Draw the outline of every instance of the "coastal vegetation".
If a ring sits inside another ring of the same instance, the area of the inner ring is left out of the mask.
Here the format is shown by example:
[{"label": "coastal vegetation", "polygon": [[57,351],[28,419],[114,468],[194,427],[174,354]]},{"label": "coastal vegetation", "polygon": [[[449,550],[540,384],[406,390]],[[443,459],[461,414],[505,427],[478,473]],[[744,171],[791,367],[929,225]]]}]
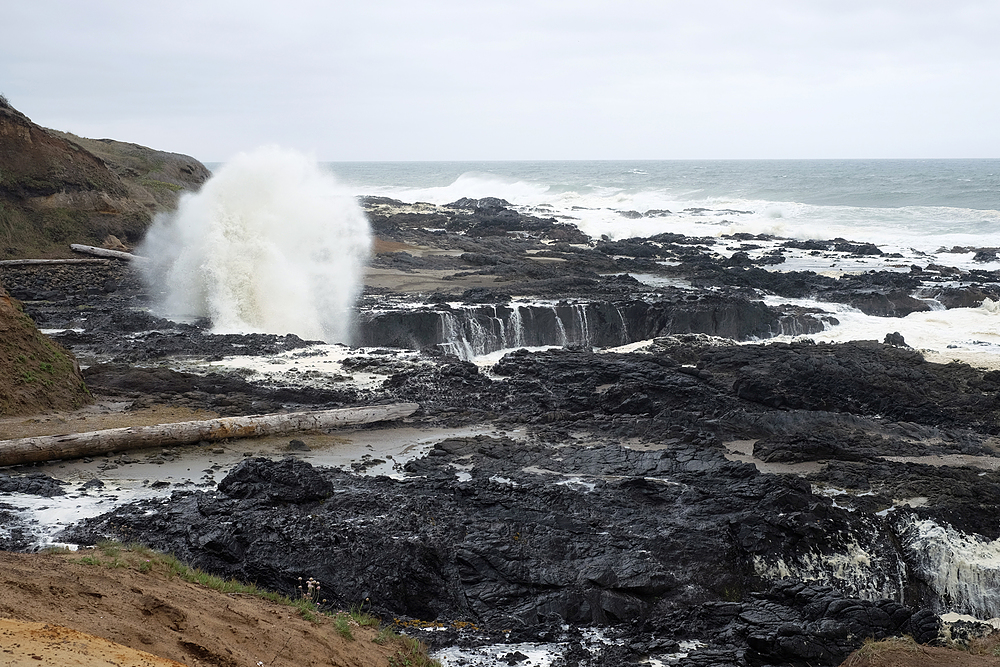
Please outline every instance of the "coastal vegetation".
[{"label": "coastal vegetation", "polygon": [[319,581],[302,588],[298,596],[286,596],[253,584],[225,578],[188,566],[172,555],[156,551],[138,543],[127,544],[113,541],[103,541],[94,547],[75,552],[56,548],[48,553],[85,565],[112,570],[125,570],[136,574],[140,582],[145,578],[184,582],[228,596],[252,597],[286,607],[311,624],[331,642],[333,634],[346,642],[356,643],[360,646],[370,645],[370,661],[361,664],[384,664],[390,667],[441,667],[438,662],[429,658],[425,644],[398,631],[392,623],[386,624],[380,618],[364,611],[362,604],[348,610],[333,609],[320,595]]},{"label": "coastal vegetation", "polygon": [[0,285],[0,417],[36,413],[49,410],[76,409],[93,401],[72,354],[39,332],[31,318],[24,313],[20,303],[10,297]]}]

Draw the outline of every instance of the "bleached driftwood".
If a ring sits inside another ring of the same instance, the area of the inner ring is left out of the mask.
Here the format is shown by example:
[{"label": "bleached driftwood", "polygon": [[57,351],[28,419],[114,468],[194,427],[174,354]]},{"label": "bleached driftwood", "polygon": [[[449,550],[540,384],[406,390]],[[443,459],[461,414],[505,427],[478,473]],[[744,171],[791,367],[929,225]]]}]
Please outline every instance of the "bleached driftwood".
[{"label": "bleached driftwood", "polygon": [[146,261],[148,258],[130,253],[92,246],[77,244],[71,244],[70,247],[72,251],[96,256],[133,261]]},{"label": "bleached driftwood", "polygon": [[109,259],[88,258],[86,259],[29,259],[7,260],[0,260],[0,266],[16,266],[39,265],[72,264],[109,264]]},{"label": "bleached driftwood", "polygon": [[0,441],[0,467],[59,459],[66,459],[155,447],[172,446],[233,438],[249,438],[328,429],[398,419],[408,416],[417,410],[419,405],[415,403],[392,404],[317,411],[221,418],[201,421],[192,421],[141,427],[116,428],[75,434],[31,437],[13,440]]}]

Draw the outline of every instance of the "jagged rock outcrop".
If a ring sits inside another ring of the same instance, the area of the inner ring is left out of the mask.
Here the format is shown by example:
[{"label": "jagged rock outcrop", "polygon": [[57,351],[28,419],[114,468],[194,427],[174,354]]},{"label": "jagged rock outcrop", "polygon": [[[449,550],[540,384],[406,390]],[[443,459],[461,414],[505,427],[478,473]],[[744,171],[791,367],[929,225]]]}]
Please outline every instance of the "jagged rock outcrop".
[{"label": "jagged rock outcrop", "polygon": [[624,302],[594,301],[580,303],[467,305],[457,307],[444,303],[418,308],[361,312],[357,324],[356,340],[360,345],[400,347],[415,349],[436,348],[463,358],[521,346],[570,345],[609,347],[671,334],[699,333],[739,340],[770,337],[781,334],[799,335],[823,331],[825,317],[801,308],[773,308],[738,295],[704,294],[694,298],[684,295],[647,301],[635,299]]},{"label": "jagged rock outcrop", "polygon": [[[758,474],[752,466],[726,461],[718,448],[677,443],[650,452],[616,446],[557,448],[483,436],[442,440],[427,457],[407,463],[410,480],[358,476],[342,471],[314,468],[300,460],[247,459],[219,484],[218,492],[176,492],[169,501],[145,501],[86,522],[65,536],[85,543],[107,536],[141,540],[210,571],[251,581],[292,594],[299,576],[318,578],[333,604],[348,605],[364,599],[381,613],[473,623],[483,632],[500,634],[516,627],[523,639],[540,640],[557,624],[604,625],[628,638],[626,655],[647,654],[684,638],[710,642],[713,665],[744,664],[742,657],[752,657],[752,664],[837,664],[865,638],[910,633],[926,641],[937,635],[937,617],[902,604],[901,567],[885,520],[858,519],[812,492],[803,480]],[[861,549],[871,561],[845,573],[845,560]]]}]

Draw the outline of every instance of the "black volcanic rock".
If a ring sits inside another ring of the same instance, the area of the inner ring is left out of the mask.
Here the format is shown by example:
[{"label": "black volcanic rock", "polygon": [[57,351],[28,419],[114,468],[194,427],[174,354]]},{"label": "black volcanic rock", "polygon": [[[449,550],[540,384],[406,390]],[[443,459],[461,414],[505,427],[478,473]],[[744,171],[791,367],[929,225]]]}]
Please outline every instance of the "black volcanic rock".
[{"label": "black volcanic rock", "polygon": [[0,492],[7,493],[21,493],[46,497],[60,496],[65,494],[63,487],[66,483],[42,473],[31,473],[23,475],[14,475],[0,474]]},{"label": "black volcanic rock", "polygon": [[[45,326],[76,329],[58,337],[95,359],[87,376],[101,396],[129,396],[137,407],[157,402],[237,413],[363,402],[414,401],[421,405],[401,433],[434,427],[442,436],[422,457],[394,461],[396,478],[368,476],[374,457],[334,470],[288,458],[284,440],[275,460],[250,459],[237,466],[217,488],[131,504],[72,528],[63,539],[86,542],[111,537],[141,540],[216,574],[237,577],[295,595],[298,577],[317,577],[333,603],[345,608],[366,599],[383,618],[414,618],[448,627],[423,634],[437,644],[542,642],[563,647],[565,664],[623,665],[647,658],[668,662],[686,639],[703,642],[684,665],[836,665],[865,638],[907,634],[929,642],[939,630],[936,613],[962,600],[940,590],[936,577],[950,543],[928,548],[925,533],[940,534],[963,545],[1000,536],[1000,473],[990,469],[1000,422],[1000,375],[959,364],[932,364],[891,334],[887,342],[763,344],[755,339],[815,333],[837,321],[818,307],[781,305],[767,294],[849,303],[890,317],[928,306],[923,299],[974,306],[997,291],[998,274],[933,266],[910,272],[873,272],[837,279],[808,272],[771,272],[763,268],[797,247],[756,258],[768,238],[737,235],[721,255],[718,241],[670,234],[589,245],[555,236],[576,227],[524,213],[507,202],[471,200],[449,208],[370,198],[365,203],[381,238],[410,245],[410,251],[381,253],[376,263],[408,274],[434,268],[446,276],[418,297],[372,286],[359,304],[358,340],[377,349],[350,350],[341,371],[388,378],[363,390],[313,390],[296,381],[249,382],[236,375],[196,375],[161,368],[174,355],[278,354],[311,345],[295,336],[212,335],[206,322],[180,326],[144,312],[145,293],[126,267],[0,268]],[[879,248],[838,239],[801,245],[823,255],[875,257]],[[489,349],[553,345],[559,349],[515,350],[487,369],[458,357],[476,344]],[[0,506],[12,549],[30,546],[30,530]],[[611,352],[606,349],[648,339],[642,352]],[[977,468],[953,466],[955,454],[976,456]],[[589,642],[590,626],[598,627],[608,643]],[[473,623],[476,633],[461,632],[450,621]],[[965,610],[992,612],[989,603]]]},{"label": "black volcanic rock", "polygon": [[135,399],[132,407],[140,407],[158,402],[179,404],[211,409],[225,415],[257,414],[275,411],[286,406],[313,406],[332,407],[357,401],[357,394],[353,389],[335,390],[276,383],[251,383],[234,374],[216,374],[201,375],[174,371],[163,367],[145,368],[119,364],[97,364],[87,368],[84,377],[89,386],[102,392]]},{"label": "black volcanic rock", "polygon": [[232,498],[263,500],[267,501],[298,504],[325,499],[334,493],[334,486],[325,479],[309,464],[294,458],[286,458],[276,463],[264,458],[245,459],[231,471],[218,485],[219,491]]},{"label": "black volcanic rock", "polygon": [[[336,605],[367,598],[378,612],[422,618],[472,621],[488,634],[516,623],[526,638],[546,632],[551,615],[569,624],[641,624],[644,636],[710,639],[718,659],[744,652],[784,664],[837,664],[866,637],[913,631],[913,610],[896,602],[862,600],[827,586],[763,578],[750,563],[781,561],[794,568],[865,545],[878,580],[856,582],[857,586],[890,587],[898,575],[894,549],[884,525],[857,524],[799,480],[757,474],[752,466],[726,461],[718,449],[679,444],[652,451],[635,451],[617,446],[553,448],[479,436],[441,441],[429,455],[406,466],[417,478],[401,481],[316,469],[296,460],[244,462],[220,484],[221,494],[177,492],[169,502],[149,501],[122,508],[70,530],[63,538],[83,541],[128,534],[207,570],[248,580],[293,594],[299,575],[318,578]],[[472,478],[459,482],[452,464],[471,460]],[[648,642],[632,650],[649,651]]]},{"label": "black volcanic rock", "polygon": [[746,400],[774,407],[797,408],[884,417],[898,421],[951,426],[964,425],[995,434],[1000,428],[1000,405],[995,394],[979,391],[984,372],[962,364],[930,364],[917,351],[870,342],[859,341],[840,345],[780,344],[706,349],[698,365],[716,377],[719,383],[731,382],[733,393]]}]

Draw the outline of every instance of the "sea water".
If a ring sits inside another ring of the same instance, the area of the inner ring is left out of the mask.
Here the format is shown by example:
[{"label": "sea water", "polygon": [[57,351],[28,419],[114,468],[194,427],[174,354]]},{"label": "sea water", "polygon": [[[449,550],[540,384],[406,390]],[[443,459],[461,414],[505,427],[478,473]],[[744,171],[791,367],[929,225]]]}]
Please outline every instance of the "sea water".
[{"label": "sea water", "polygon": [[931,252],[957,245],[1000,247],[1000,160],[995,159],[957,160],[744,160],[722,161],[609,161],[324,163],[356,195],[382,195],[410,202],[449,203],[463,197],[500,197],[523,211],[573,222],[593,237],[624,238],[670,232],[709,237],[735,233],[771,234],[795,239],[846,239]]},{"label": "sea water", "polygon": [[[461,198],[500,197],[520,212],[575,224],[593,238],[620,239],[669,232],[711,239],[712,250],[725,257],[737,249],[731,234],[772,235],[779,240],[754,242],[763,254],[786,239],[846,240],[876,244],[887,256],[816,256],[805,251],[786,253],[786,263],[766,267],[775,271],[809,270],[833,276],[875,270],[910,272],[912,266],[939,264],[964,269],[1000,270],[1000,260],[977,261],[976,248],[1000,248],[1000,160],[848,160],[437,162],[322,163],[327,180],[303,161],[278,151],[253,152],[230,165],[212,165],[216,174],[198,195],[183,200],[179,213],[158,221],[148,237],[168,248],[152,254],[171,263],[164,279],[162,269],[154,281],[171,286],[164,310],[210,317],[218,330],[287,333],[334,342],[345,340],[351,302],[358,289],[369,239],[366,224],[353,198],[370,194],[410,202],[450,203]],[[920,294],[934,310],[901,318],[872,317],[843,305],[804,300],[798,305],[818,307],[834,314],[841,323],[811,337],[832,342],[882,338],[898,330],[908,343],[935,361],[963,360],[981,367],[1000,368],[1000,307],[989,301],[976,308],[938,310],[932,294]],[[664,278],[652,275],[635,277],[657,288]],[[761,294],[772,306],[790,301]]]}]

